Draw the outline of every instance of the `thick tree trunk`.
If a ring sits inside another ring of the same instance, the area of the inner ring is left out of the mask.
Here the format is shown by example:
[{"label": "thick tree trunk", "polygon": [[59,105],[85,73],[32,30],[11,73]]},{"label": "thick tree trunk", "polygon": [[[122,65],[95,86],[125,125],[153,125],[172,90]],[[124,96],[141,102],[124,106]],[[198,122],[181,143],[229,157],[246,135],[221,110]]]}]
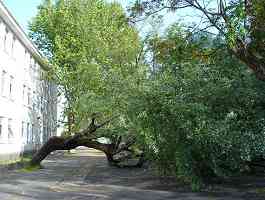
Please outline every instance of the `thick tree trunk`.
[{"label": "thick tree trunk", "polygon": [[237,42],[237,46],[231,49],[232,53],[240,60],[248,66],[254,73],[258,80],[265,81],[265,66],[264,59],[260,58],[253,53],[249,48],[249,47],[245,45],[242,41],[238,39]]},{"label": "thick tree trunk", "polygon": [[30,163],[31,166],[37,166],[52,152],[58,150],[69,150],[77,148],[75,147],[83,146],[101,151],[105,154],[109,164],[112,166],[121,167],[142,167],[145,161],[144,156],[143,152],[138,159],[138,161],[136,164],[124,165],[120,165],[120,163],[131,158],[127,155],[122,156],[118,156],[118,158],[115,158],[115,155],[128,151],[128,147],[133,143],[122,145],[124,146],[117,144],[103,144],[97,141],[77,136],[68,137],[68,138],[62,137],[52,137],[43,145],[39,151],[35,153]]},{"label": "thick tree trunk", "polygon": [[238,56],[238,58],[246,64],[254,73],[257,79],[262,80],[260,81],[265,81],[265,63],[264,63],[257,58],[253,55],[249,54],[250,55]]},{"label": "thick tree trunk", "polygon": [[70,138],[58,137],[53,137],[49,139],[33,157],[30,163],[32,165],[40,165],[41,161],[45,159],[50,153],[56,150],[69,150],[74,149],[79,146],[83,146],[101,151],[105,153],[109,161],[112,161],[112,156],[114,152],[113,151],[114,149],[112,144],[103,144],[99,142],[88,139],[87,139],[80,137],[76,137],[74,136]]},{"label": "thick tree trunk", "polygon": [[[129,147],[135,142],[135,138],[129,138],[124,142],[121,141],[121,137],[117,137],[116,141],[110,144],[105,144],[101,143],[96,140],[97,137],[94,133],[97,129],[105,125],[110,122],[113,118],[108,120],[103,123],[99,125],[95,125],[95,118],[92,118],[90,125],[85,129],[77,133],[73,136],[65,137],[51,137],[41,148],[38,152],[35,153],[30,163],[33,166],[40,165],[41,161],[45,159],[51,152],[58,150],[69,150],[77,148],[75,147],[83,146],[95,149],[104,152],[107,158],[108,162],[112,165],[118,166],[118,163],[128,158],[127,157],[121,158],[114,160],[114,156],[123,151],[129,151]],[[134,166],[140,167],[143,163],[143,158],[140,158],[138,163]]]}]

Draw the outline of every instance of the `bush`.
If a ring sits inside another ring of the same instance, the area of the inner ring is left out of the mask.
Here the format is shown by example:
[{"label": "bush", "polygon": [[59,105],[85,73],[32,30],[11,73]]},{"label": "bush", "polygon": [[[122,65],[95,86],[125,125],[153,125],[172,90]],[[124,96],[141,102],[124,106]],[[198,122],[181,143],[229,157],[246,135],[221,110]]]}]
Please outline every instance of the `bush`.
[{"label": "bush", "polygon": [[[170,59],[160,59],[161,66],[146,80],[144,89],[139,92],[130,107],[131,117],[137,126],[141,137],[148,148],[149,153],[162,174],[174,174],[179,178],[192,183],[193,189],[197,189],[206,179],[217,176],[222,177],[238,173],[245,169],[247,162],[259,156],[263,156],[265,151],[265,128],[264,124],[265,116],[264,108],[265,104],[264,92],[264,85],[253,77],[244,65],[228,54],[227,50],[223,49],[208,62],[201,62],[201,60],[192,58],[187,65],[187,60],[177,60],[173,57],[179,52],[170,52]],[[182,52],[194,52],[194,40],[191,45],[185,40],[185,48],[181,48]],[[178,45],[181,38],[177,37]],[[207,49],[213,48],[208,46]]]}]

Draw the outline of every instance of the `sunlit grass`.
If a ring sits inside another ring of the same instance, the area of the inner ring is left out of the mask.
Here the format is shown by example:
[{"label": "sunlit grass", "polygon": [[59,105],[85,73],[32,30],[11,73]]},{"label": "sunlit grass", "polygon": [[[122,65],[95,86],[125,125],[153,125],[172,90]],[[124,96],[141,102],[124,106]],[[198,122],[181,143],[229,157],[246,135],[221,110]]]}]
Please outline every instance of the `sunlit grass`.
[{"label": "sunlit grass", "polygon": [[24,167],[18,170],[20,172],[27,172],[25,173],[36,171],[40,169],[42,167],[40,165],[36,165],[34,166],[30,165],[27,163]]},{"label": "sunlit grass", "polygon": [[16,163],[20,161],[21,161],[21,159],[18,159],[14,160],[0,160],[0,166],[5,166]]},{"label": "sunlit grass", "polygon": [[41,166],[34,166],[30,165],[30,161],[32,157],[32,155],[23,155],[23,156],[17,159],[13,160],[4,160],[0,161],[0,166],[2,166],[6,167],[10,169],[16,169],[21,172],[30,172],[35,171],[41,168],[39,167]]},{"label": "sunlit grass", "polygon": [[40,165],[36,165],[34,166],[30,165],[30,162],[32,158],[32,155],[23,155],[25,156],[21,157],[21,159],[19,163],[20,165],[21,163],[21,169],[18,170],[21,172],[30,172],[35,171],[40,169],[41,167]]},{"label": "sunlit grass", "polygon": [[259,188],[255,190],[255,192],[261,194],[265,194],[265,188]]}]

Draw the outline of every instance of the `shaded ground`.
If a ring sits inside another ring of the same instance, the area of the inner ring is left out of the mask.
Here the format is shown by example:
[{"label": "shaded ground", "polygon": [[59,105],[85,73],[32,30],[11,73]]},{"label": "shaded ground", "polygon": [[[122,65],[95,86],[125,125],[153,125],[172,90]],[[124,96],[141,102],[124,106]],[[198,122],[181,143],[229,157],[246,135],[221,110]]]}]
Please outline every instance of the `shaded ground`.
[{"label": "shaded ground", "polygon": [[178,186],[173,180],[167,179],[159,179],[152,175],[150,170],[142,169],[119,169],[108,166],[104,156],[96,151],[86,150],[79,150],[76,154],[64,155],[61,152],[51,156],[43,162],[44,169],[32,172],[24,172],[20,170],[0,174],[0,200],[56,200],[150,200],[233,200],[265,200],[265,178],[262,176],[253,178],[247,177],[243,179],[235,179],[226,184],[226,186],[214,185],[210,192],[194,193],[189,192],[188,188],[182,186]]}]

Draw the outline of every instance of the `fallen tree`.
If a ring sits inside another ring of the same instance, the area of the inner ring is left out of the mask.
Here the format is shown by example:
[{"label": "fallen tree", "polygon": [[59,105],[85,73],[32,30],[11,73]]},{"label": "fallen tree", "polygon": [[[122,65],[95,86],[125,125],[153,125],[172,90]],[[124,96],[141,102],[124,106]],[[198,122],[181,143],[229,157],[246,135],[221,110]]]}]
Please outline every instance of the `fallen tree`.
[{"label": "fallen tree", "polygon": [[98,141],[98,137],[95,133],[98,129],[110,122],[113,118],[106,121],[98,125],[95,122],[95,118],[92,118],[90,125],[87,128],[76,133],[72,136],[64,137],[65,136],[57,137],[51,137],[34,155],[30,162],[30,165],[35,166],[40,165],[43,160],[51,153],[57,150],[70,150],[80,146],[84,146],[90,148],[98,150],[104,153],[110,165],[113,165],[119,167],[141,167],[144,162],[144,157],[143,153],[137,156],[138,161],[132,165],[120,165],[120,163],[133,157],[134,153],[130,148],[135,142],[135,137],[129,137],[124,140],[123,141],[121,136],[117,136],[117,138],[110,143],[103,143]]},{"label": "fallen tree", "polygon": [[[60,137],[53,137],[49,139],[33,157],[31,161],[31,165],[38,165],[52,152],[58,150],[70,150],[80,146],[84,146],[104,152],[110,164],[118,166],[125,160],[135,157],[135,154],[130,147],[134,143],[135,139],[116,136],[111,133],[105,137],[111,141],[106,144],[101,142],[99,138],[103,136],[97,130],[111,121],[111,119],[99,125],[95,124],[95,118],[89,116],[93,113],[111,114],[115,110],[119,112],[115,107],[118,106],[119,110],[127,106],[128,91],[139,85],[138,83],[139,77],[145,77],[145,66],[139,61],[142,47],[136,29],[129,24],[127,20],[126,15],[120,5],[103,1],[83,0],[72,0],[70,1],[44,1],[39,7],[37,15],[34,18],[30,26],[30,36],[35,43],[44,54],[51,59],[49,61],[52,66],[44,77],[58,86],[58,93],[63,97],[65,105],[63,112],[64,116],[68,118],[67,123],[69,134],[73,134],[73,136]],[[92,120],[86,129],[76,132],[77,128],[83,124],[82,120],[88,117]],[[142,155],[140,155],[136,166],[141,165]],[[124,110],[120,113],[125,113],[128,111]]]}]

